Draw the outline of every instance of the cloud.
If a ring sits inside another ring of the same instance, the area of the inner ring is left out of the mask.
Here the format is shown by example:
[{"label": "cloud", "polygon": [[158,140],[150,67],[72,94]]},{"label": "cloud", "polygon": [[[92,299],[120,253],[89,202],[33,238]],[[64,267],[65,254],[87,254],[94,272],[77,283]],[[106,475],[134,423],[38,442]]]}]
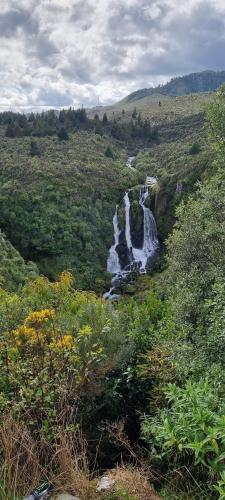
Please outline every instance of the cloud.
[{"label": "cloud", "polygon": [[152,0],[83,0],[21,0],[18,7],[18,0],[5,0],[0,15],[0,32],[1,42],[0,49],[1,109],[10,108],[50,107],[92,105],[98,103],[105,104],[121,98],[136,89],[164,82],[173,76],[206,69],[224,69],[225,37],[225,9],[224,0]]},{"label": "cloud", "polygon": [[21,8],[17,8],[10,10],[0,14],[0,37],[2,38],[6,37],[7,38],[16,36],[19,29],[22,29],[26,33],[31,33],[35,34],[38,30],[38,22],[34,19],[29,11]]}]

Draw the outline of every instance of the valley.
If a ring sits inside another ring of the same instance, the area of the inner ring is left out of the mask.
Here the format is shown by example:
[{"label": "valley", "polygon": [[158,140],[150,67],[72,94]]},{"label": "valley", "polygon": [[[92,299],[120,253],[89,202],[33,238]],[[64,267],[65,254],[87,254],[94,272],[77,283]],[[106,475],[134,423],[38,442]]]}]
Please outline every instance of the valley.
[{"label": "valley", "polygon": [[[224,405],[225,383],[224,371],[225,207],[225,86],[221,90],[174,95],[170,84],[161,94],[141,91],[108,108],[89,110],[68,108],[59,112],[25,115],[9,112],[0,115],[0,374],[0,452],[0,500],[15,500],[22,498],[44,482],[54,496],[67,492],[83,500],[148,500],[152,498],[191,500],[224,499]],[[111,489],[99,490],[99,484],[106,476]],[[181,89],[180,79],[171,86]],[[186,77],[181,88],[186,89]]]}]

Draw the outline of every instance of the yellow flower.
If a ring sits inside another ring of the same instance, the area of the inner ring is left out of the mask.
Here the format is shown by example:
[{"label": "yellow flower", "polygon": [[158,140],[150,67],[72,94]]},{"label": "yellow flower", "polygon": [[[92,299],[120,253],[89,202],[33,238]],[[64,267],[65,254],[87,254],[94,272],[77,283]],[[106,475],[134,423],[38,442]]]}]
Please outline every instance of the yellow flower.
[{"label": "yellow flower", "polygon": [[67,334],[62,337],[62,338],[55,340],[52,343],[51,341],[50,347],[53,349],[59,350],[64,349],[70,350],[73,348],[74,344],[73,337],[69,334]]},{"label": "yellow flower", "polygon": [[64,285],[68,288],[71,288],[72,286],[73,281],[73,277],[71,273],[67,271],[63,271],[65,272],[61,273],[60,278],[59,280],[60,284]]},{"label": "yellow flower", "polygon": [[24,343],[28,343],[33,344],[43,342],[45,339],[45,335],[44,333],[39,331],[37,332],[34,328],[30,327],[25,324],[24,326],[19,327],[15,330],[12,333],[15,339],[16,346],[19,347]]},{"label": "yellow flower", "polygon": [[78,339],[80,339],[84,337],[88,337],[92,334],[92,330],[90,326],[88,325],[83,326],[79,331],[78,334]]},{"label": "yellow flower", "polygon": [[62,346],[62,347],[66,347],[66,348],[70,349],[72,348],[74,343],[73,342],[73,337],[70,335],[64,335],[64,337],[63,337],[61,342]]},{"label": "yellow flower", "polygon": [[55,311],[52,309],[42,309],[44,310],[36,311],[35,311],[29,314],[27,318],[25,320],[25,325],[29,325],[31,323],[39,323],[46,322],[55,317]]}]

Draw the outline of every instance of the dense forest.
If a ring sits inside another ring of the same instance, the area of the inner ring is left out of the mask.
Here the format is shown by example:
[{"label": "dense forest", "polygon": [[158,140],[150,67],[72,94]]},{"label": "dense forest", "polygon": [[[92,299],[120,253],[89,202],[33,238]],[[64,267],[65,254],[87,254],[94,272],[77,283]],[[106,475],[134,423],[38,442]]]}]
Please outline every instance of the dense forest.
[{"label": "dense forest", "polygon": [[[26,116],[9,113],[0,114],[1,131],[0,144],[0,223],[2,230],[0,245],[0,322],[1,326],[0,379],[0,405],[1,415],[0,438],[1,464],[0,499],[18,499],[43,481],[51,481],[56,491],[68,491],[84,500],[195,499],[225,499],[225,405],[224,344],[225,314],[225,87],[221,87],[207,106],[204,123],[194,118],[174,121],[172,125],[146,136],[144,130],[157,130],[143,121],[138,109],[134,109],[132,123],[123,119],[114,123],[107,118],[88,118],[84,110]],[[148,173],[158,178],[158,188],[152,199],[161,248],[156,265],[128,287],[117,304],[101,297],[111,281],[106,269],[107,254],[112,242],[112,216],[126,189],[144,181]],[[97,493],[96,478],[105,470],[115,480],[114,491]],[[126,159],[133,126],[136,130],[132,140],[136,155],[133,171],[126,166]],[[140,129],[144,135],[144,143],[140,144]],[[111,131],[118,126],[119,136]]]},{"label": "dense forest", "polygon": [[[96,112],[94,119],[88,118],[85,108],[75,110],[71,108],[67,110],[42,112],[41,114],[30,113],[28,116],[24,114],[9,112],[0,113],[0,125],[7,125],[5,132],[5,136],[10,138],[27,136],[36,137],[43,137],[53,135],[57,133],[59,140],[69,140],[69,132],[79,131],[80,130],[93,132],[100,135],[106,134],[118,140],[127,141],[137,139],[141,139],[148,143],[152,141],[157,141],[157,128],[151,124],[148,118],[142,119],[141,114],[134,111],[131,121],[121,124],[117,120],[109,121],[105,112],[101,120]],[[38,148],[34,147],[35,142],[31,142],[31,154],[38,155]]]}]

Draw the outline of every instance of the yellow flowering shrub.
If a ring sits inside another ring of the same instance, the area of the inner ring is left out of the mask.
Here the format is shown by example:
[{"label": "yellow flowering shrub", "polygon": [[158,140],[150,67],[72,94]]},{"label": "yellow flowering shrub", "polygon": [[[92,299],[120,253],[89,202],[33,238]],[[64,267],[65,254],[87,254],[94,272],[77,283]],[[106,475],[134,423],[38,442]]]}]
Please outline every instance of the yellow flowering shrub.
[{"label": "yellow flowering shrub", "polygon": [[26,319],[25,320],[25,325],[34,324],[39,324],[43,322],[46,322],[54,318],[55,316],[55,311],[52,309],[46,309],[38,311],[37,311],[30,313]]},{"label": "yellow flowering shrub", "polygon": [[63,407],[72,415],[79,401],[83,398],[93,400],[94,396],[101,392],[106,373],[114,369],[116,358],[116,354],[119,350],[113,338],[110,351],[111,330],[113,326],[112,310],[103,300],[91,292],[75,291],[72,287],[72,277],[70,273],[64,272],[56,283],[51,283],[46,278],[40,277],[24,286],[19,295],[4,293],[0,302],[0,391],[3,395],[0,399],[0,410],[12,404],[17,415],[27,419],[39,428],[42,426],[41,422],[48,421],[48,432],[55,434]]},{"label": "yellow flowering shrub", "polygon": [[50,344],[50,348],[54,350],[62,349],[66,349],[71,350],[74,346],[74,341],[73,337],[69,334],[66,334],[60,338],[53,340]]}]

